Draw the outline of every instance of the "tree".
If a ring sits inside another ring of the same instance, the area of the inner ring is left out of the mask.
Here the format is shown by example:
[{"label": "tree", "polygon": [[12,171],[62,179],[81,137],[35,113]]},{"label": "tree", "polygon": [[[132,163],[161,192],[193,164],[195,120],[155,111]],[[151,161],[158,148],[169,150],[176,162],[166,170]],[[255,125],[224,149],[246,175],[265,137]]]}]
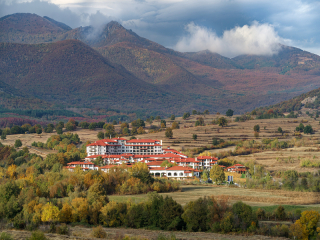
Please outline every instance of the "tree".
[{"label": "tree", "polygon": [[190,114],[191,113],[187,112],[183,114],[183,118],[184,120],[188,118],[189,116],[190,118]]},{"label": "tree", "polygon": [[96,124],[97,123],[93,122],[91,123],[90,124],[88,128],[91,130],[94,130],[96,128]]},{"label": "tree", "polygon": [[67,126],[65,126],[67,131],[71,131],[76,130],[76,123],[74,119],[69,119],[69,120],[66,125]]},{"label": "tree", "polygon": [[179,129],[179,124],[177,122],[173,122],[172,125],[172,129]]},{"label": "tree", "polygon": [[64,223],[68,223],[72,221],[72,209],[68,202],[64,203],[60,212],[59,217],[59,221]]},{"label": "tree", "polygon": [[145,163],[139,162],[135,164],[134,164],[131,169],[131,175],[136,178],[140,179],[143,183],[152,183],[153,181],[153,180],[149,171],[149,170],[148,166]]},{"label": "tree", "polygon": [[166,126],[166,121],[165,120],[161,120],[161,128],[165,128]]},{"label": "tree", "polygon": [[81,128],[86,129],[89,127],[89,123],[87,122],[81,122],[80,125]]},{"label": "tree", "polygon": [[104,137],[104,133],[100,131],[97,135],[98,139],[103,139]]},{"label": "tree", "polygon": [[228,109],[226,113],[226,116],[230,117],[233,116],[234,111],[230,109]]},{"label": "tree", "polygon": [[296,126],[296,131],[299,132],[303,132],[304,130],[304,126],[301,122],[297,128]]},{"label": "tree", "polygon": [[192,136],[193,140],[197,140],[197,134],[193,134]]},{"label": "tree", "polygon": [[130,133],[130,132],[129,128],[126,127],[122,129],[122,134],[127,135],[131,134]]},{"label": "tree", "polygon": [[209,110],[206,109],[204,112],[204,115],[208,115],[209,114]]},{"label": "tree", "polygon": [[279,126],[277,131],[283,135],[283,131],[281,127],[280,128]]},{"label": "tree", "polygon": [[42,128],[38,128],[36,131],[36,132],[39,136],[42,132]]},{"label": "tree", "polygon": [[305,126],[303,131],[304,131],[305,134],[312,134],[313,132],[313,130],[311,125],[306,125],[308,126]]},{"label": "tree", "polygon": [[63,132],[62,128],[56,128],[57,135],[58,133],[59,135],[63,133]]},{"label": "tree", "polygon": [[167,160],[166,160],[162,162],[160,166],[163,167],[171,167],[175,165]]},{"label": "tree", "polygon": [[228,121],[227,120],[226,118],[222,117],[221,116],[218,120],[218,125],[222,127],[227,126]]},{"label": "tree", "polygon": [[260,132],[260,126],[259,125],[255,125],[253,129],[255,132]]},{"label": "tree", "polygon": [[98,156],[95,161],[93,161],[94,164],[101,167],[102,166],[104,165],[104,162],[102,157],[100,156]]},{"label": "tree", "polygon": [[210,173],[210,177],[216,184],[221,183],[225,180],[225,175],[224,171],[221,167],[216,164],[211,168]]},{"label": "tree", "polygon": [[196,109],[195,111],[194,109],[192,112],[192,115],[196,115],[197,113]]},{"label": "tree", "polygon": [[132,127],[136,127],[137,128],[141,127],[145,127],[145,123],[142,119],[139,119],[135,120],[131,123]]},{"label": "tree", "polygon": [[205,182],[209,181],[208,180],[209,174],[208,170],[204,170],[202,173],[201,179]]},{"label": "tree", "polygon": [[171,120],[175,120],[175,115],[171,115],[171,119],[170,117]]},{"label": "tree", "polygon": [[18,134],[23,133],[23,132],[20,126],[14,125],[16,126],[13,126],[10,130],[11,134]]},{"label": "tree", "polygon": [[6,139],[6,135],[5,132],[2,132],[1,136],[1,140],[5,140]]},{"label": "tree", "polygon": [[312,211],[306,211],[302,212],[300,219],[295,222],[295,223],[291,225],[290,230],[291,235],[300,239],[308,239],[316,234],[317,230],[317,224],[320,218],[320,214],[316,211],[314,210],[310,210]]},{"label": "tree", "polygon": [[132,127],[131,134],[134,135],[138,134],[137,129],[136,127]]},{"label": "tree", "polygon": [[72,214],[73,222],[87,222],[88,212],[88,208],[89,206],[86,198],[80,198],[82,197],[73,199],[71,203],[72,207]]},{"label": "tree", "polygon": [[115,125],[117,125],[117,121],[115,120],[113,120],[112,124]]},{"label": "tree", "polygon": [[167,138],[172,138],[173,136],[173,132],[171,128],[166,128],[165,135]]},{"label": "tree", "polygon": [[41,219],[44,222],[55,222],[59,220],[59,208],[55,206],[51,203],[49,202],[42,208]]},{"label": "tree", "polygon": [[111,135],[111,138],[116,136],[116,134],[115,130],[114,125],[110,124],[105,124],[104,129],[106,130],[105,135],[106,138],[109,138]]},{"label": "tree", "polygon": [[145,134],[145,131],[142,126],[138,128],[137,131],[138,134]]},{"label": "tree", "polygon": [[124,128],[129,128],[129,124],[125,122],[124,122],[122,123],[121,123],[120,127],[123,131]]},{"label": "tree", "polygon": [[17,176],[17,172],[16,170],[17,166],[13,164],[9,166],[7,170],[6,175],[11,179],[15,179]]},{"label": "tree", "polygon": [[17,148],[22,146],[22,143],[20,139],[17,139],[15,142],[14,147]]}]

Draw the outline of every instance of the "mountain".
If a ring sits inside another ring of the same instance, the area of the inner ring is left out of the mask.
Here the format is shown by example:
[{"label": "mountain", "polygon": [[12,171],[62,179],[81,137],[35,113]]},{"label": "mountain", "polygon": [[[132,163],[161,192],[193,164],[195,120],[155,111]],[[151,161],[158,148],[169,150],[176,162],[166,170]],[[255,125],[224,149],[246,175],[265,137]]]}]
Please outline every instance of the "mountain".
[{"label": "mountain", "polygon": [[[149,98],[153,98],[157,102],[156,94],[165,94],[165,92],[158,89],[152,85],[148,84],[132,75],[121,66],[117,66],[111,63],[97,52],[85,44],[77,40],[66,40],[54,43],[31,45],[11,43],[0,43],[0,60],[1,64],[0,80],[6,79],[6,85],[10,85],[14,91],[22,91],[27,93],[31,96],[48,101],[64,102],[64,103],[88,105],[92,106],[96,104],[101,105],[101,102],[113,104],[114,106],[121,107],[124,102],[129,109],[131,104],[142,104]],[[94,104],[89,100],[94,100],[99,103]],[[140,96],[138,99],[136,95]]]},{"label": "mountain", "polygon": [[71,29],[71,28],[64,24],[56,21],[47,17],[41,17],[35,14],[23,13],[19,13],[5,16],[0,19],[0,42],[7,42],[24,43],[31,44],[29,43],[50,42],[55,41],[58,36],[63,33]]},{"label": "mountain", "polygon": [[174,51],[142,37],[113,21],[99,28],[87,27],[72,28],[47,17],[41,17],[34,14],[13,14],[0,19],[0,41],[5,43],[0,43],[0,81],[15,92],[52,103],[56,102],[73,107],[104,108],[150,112],[155,111],[161,114],[181,114],[192,109],[224,112],[229,108],[235,109],[237,113],[249,111],[257,107],[268,105],[292,98],[302,93],[307,92],[320,86],[320,57],[293,47],[282,46],[278,54],[271,56],[242,55],[231,59],[209,51],[186,53]]}]

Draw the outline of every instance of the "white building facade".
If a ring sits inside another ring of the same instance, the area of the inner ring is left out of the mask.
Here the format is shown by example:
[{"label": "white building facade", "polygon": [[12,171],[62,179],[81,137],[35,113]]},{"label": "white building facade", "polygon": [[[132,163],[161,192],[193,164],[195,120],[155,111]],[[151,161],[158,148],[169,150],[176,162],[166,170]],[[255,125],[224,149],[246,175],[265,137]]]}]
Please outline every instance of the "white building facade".
[{"label": "white building facade", "polygon": [[142,139],[136,139],[128,140],[121,138],[115,138],[111,139],[107,139],[99,140],[93,143],[86,145],[87,157],[94,155],[119,155],[128,153],[136,155],[154,155],[163,154],[162,145],[162,140]]}]

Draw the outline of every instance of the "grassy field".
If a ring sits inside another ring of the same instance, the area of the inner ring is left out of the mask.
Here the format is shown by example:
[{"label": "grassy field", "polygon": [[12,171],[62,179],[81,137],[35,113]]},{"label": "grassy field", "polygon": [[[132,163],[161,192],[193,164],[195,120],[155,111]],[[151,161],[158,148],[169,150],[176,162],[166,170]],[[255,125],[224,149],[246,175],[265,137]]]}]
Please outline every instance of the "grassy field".
[{"label": "grassy field", "polygon": [[[126,236],[136,239],[143,240],[154,240],[161,236],[165,236],[167,237],[174,236],[178,239],[182,239],[191,240],[196,239],[225,240],[266,240],[271,238],[269,236],[253,235],[229,235],[215,233],[203,232],[181,232],[175,231],[149,230],[141,229],[119,228],[104,228],[107,234],[107,239],[122,239]],[[71,227],[69,235],[45,234],[47,239],[54,240],[62,240],[73,239],[78,240],[99,239],[92,237],[92,229],[87,227],[79,226],[74,226],[76,227]],[[9,230],[3,230],[12,235],[14,239],[19,239],[23,240],[31,236],[31,232],[27,231]],[[273,240],[278,240],[285,239],[287,238],[282,238],[272,237]]]},{"label": "grassy field", "polygon": [[[201,197],[208,197],[212,196],[217,199],[227,198],[231,204],[237,201],[242,201],[252,206],[263,207],[261,206],[288,205],[297,205],[305,207],[309,206],[315,208],[320,208],[320,194],[311,192],[298,192],[275,190],[270,190],[250,189],[229,187],[225,186],[207,185],[182,185],[182,191],[178,192],[164,193],[159,193],[163,196],[170,196],[179,203],[183,205],[191,201],[194,201]],[[147,199],[147,194],[141,194],[139,195],[115,195],[109,196],[109,200],[112,201],[125,202],[129,200],[135,203],[138,203]]]}]

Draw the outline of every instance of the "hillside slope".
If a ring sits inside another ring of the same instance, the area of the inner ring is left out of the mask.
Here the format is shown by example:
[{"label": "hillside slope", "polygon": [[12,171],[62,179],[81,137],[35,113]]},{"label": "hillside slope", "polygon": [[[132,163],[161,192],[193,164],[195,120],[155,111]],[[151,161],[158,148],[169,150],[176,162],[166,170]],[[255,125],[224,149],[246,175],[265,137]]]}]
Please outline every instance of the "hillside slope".
[{"label": "hillside slope", "polygon": [[10,43],[0,43],[0,60],[1,64],[0,79],[5,81],[6,84],[21,91],[26,92],[35,97],[49,101],[55,101],[78,105],[98,106],[107,104],[108,102],[114,106],[129,108],[133,106],[144,104],[148,98],[153,98],[153,104],[161,104],[163,99],[157,100],[157,95],[166,94],[169,101],[171,95],[137,78],[125,70],[123,67],[112,64],[94,50],[80,41],[74,40],[66,40],[55,43],[47,44],[30,45]]}]

